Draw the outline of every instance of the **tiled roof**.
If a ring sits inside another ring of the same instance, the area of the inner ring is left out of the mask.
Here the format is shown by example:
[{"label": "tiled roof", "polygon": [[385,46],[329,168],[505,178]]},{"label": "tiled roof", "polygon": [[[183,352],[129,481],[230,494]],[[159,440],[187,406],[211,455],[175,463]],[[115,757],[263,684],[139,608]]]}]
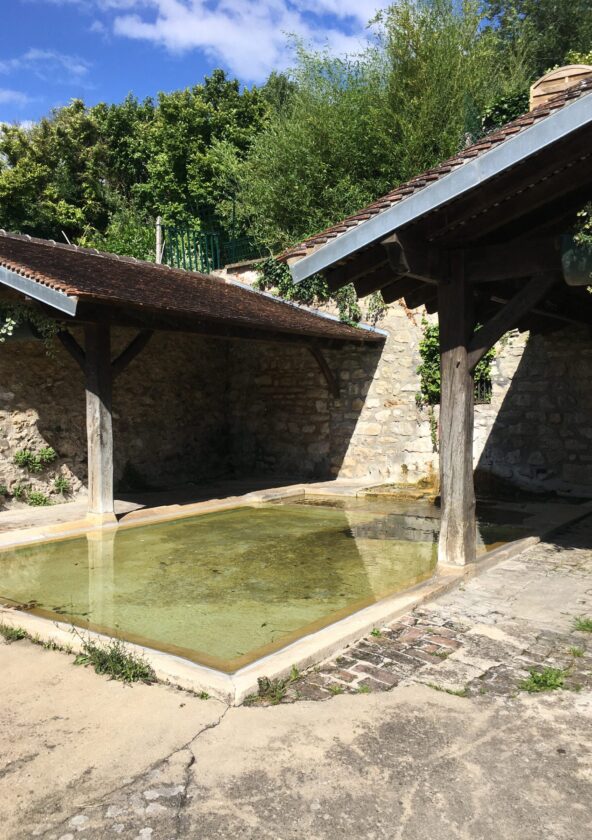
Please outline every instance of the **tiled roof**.
[{"label": "tiled roof", "polygon": [[586,79],[562,92],[555,98],[482,138],[476,143],[464,149],[455,156],[435,167],[415,177],[341,222],[312,237],[286,250],[279,258],[285,261],[302,258],[329,241],[338,237],[352,228],[360,226],[369,219],[376,216],[442,178],[471,160],[477,158],[516,135],[524,131],[575,100],[592,93],[592,79]]},{"label": "tiled roof", "polygon": [[380,331],[351,327],[330,316],[313,312],[219,277],[181,270],[82,248],[0,231],[0,266],[22,277],[76,299],[81,303],[96,303],[194,319],[198,322],[215,323],[273,333],[297,334],[309,337],[347,341],[380,341],[384,338]]}]

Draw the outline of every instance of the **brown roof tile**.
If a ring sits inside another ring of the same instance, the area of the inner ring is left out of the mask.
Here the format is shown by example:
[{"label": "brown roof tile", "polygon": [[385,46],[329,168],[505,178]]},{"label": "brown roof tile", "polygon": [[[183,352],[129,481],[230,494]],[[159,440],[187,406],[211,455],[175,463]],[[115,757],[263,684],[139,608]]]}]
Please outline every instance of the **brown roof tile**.
[{"label": "brown roof tile", "polygon": [[335,319],[280,300],[269,295],[215,276],[175,269],[133,259],[0,231],[0,265],[39,284],[78,298],[81,303],[95,303],[193,318],[197,321],[211,322],[272,333],[296,334],[309,337],[345,341],[382,341],[384,336],[378,331],[351,327]]}]

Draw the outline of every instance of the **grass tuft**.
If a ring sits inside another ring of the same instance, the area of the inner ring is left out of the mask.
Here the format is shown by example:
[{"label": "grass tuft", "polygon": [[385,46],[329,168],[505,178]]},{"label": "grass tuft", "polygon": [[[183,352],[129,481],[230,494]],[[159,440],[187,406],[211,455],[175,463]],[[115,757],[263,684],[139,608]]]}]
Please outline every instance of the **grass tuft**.
[{"label": "grass tuft", "polygon": [[583,648],[579,646],[570,646],[569,651],[570,655],[575,658],[579,658],[583,657],[585,652]]},{"label": "grass tuft", "polygon": [[111,679],[119,680],[126,683],[139,682],[150,684],[156,682],[156,676],[151,666],[146,662],[144,658],[127,649],[121,640],[115,639],[105,643],[98,643],[90,639],[82,639],[83,650],[74,660],[74,665],[92,666],[97,674],[109,675]]},{"label": "grass tuft", "polygon": [[41,492],[37,491],[31,491],[28,495],[27,499],[27,503],[31,506],[47,506],[51,505],[51,501],[46,495]]},{"label": "grass tuft", "polygon": [[1,623],[0,623],[0,634],[6,641],[10,643],[28,638],[29,633],[23,628]]},{"label": "grass tuft", "polygon": [[549,667],[545,667],[540,671],[534,668],[530,670],[529,677],[521,682],[518,686],[520,690],[532,693],[536,693],[560,689],[564,687],[565,677],[565,671],[561,669]]},{"label": "grass tuft", "polygon": [[587,616],[579,616],[574,619],[574,629],[578,631],[592,633],[592,618]]},{"label": "grass tuft", "polygon": [[429,687],[437,691],[443,692],[449,694],[453,696],[464,697],[468,696],[467,688],[457,689],[450,689],[438,684],[432,683],[427,683],[428,687]]}]

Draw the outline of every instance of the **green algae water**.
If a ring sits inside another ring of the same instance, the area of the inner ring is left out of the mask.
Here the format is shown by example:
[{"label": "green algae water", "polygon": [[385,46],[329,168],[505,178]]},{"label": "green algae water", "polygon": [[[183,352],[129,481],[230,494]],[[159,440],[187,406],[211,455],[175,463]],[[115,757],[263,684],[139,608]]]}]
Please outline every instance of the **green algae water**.
[{"label": "green algae water", "polygon": [[319,500],[242,508],[102,534],[91,532],[86,536],[0,552],[0,599],[44,615],[160,649],[229,672],[361,608],[429,578],[435,568],[439,522],[435,509],[427,504],[365,499]]}]

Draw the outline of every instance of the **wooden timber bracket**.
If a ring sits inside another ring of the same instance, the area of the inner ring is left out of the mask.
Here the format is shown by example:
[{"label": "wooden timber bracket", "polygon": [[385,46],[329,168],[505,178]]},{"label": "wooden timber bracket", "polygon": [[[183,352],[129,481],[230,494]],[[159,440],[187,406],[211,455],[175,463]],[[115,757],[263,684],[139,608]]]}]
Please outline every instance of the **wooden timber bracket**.
[{"label": "wooden timber bracket", "polygon": [[502,336],[516,325],[540,300],[544,298],[551,288],[562,279],[562,275],[556,272],[536,274],[512,297],[494,317],[474,333],[467,347],[468,355],[468,365],[471,372],[485,355]]},{"label": "wooden timber bracket", "polygon": [[430,284],[437,284],[449,282],[450,275],[449,260],[446,252],[439,249],[427,241],[418,239],[404,232],[397,232],[382,240],[382,244],[387,251],[390,267],[395,276],[414,278]]},{"label": "wooden timber bracket", "polygon": [[340,393],[339,382],[331,370],[322,351],[318,346],[319,345],[313,343],[307,345],[310,352],[316,361],[328,387],[330,393],[335,399],[339,399]]},{"label": "wooden timber bracket", "polygon": [[[111,363],[112,378],[114,379],[122,373],[136,356],[142,351],[149,341],[153,334],[153,330],[141,330],[129,344]],[[61,330],[57,336],[62,345],[84,372],[86,369],[86,353],[76,340],[68,330]]]}]

